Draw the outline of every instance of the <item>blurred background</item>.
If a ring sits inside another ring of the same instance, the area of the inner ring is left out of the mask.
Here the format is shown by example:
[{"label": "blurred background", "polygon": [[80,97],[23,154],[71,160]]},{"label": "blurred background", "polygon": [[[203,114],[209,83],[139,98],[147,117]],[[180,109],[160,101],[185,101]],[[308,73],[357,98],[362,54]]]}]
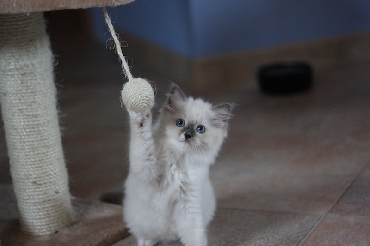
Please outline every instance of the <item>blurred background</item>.
[{"label": "blurred background", "polygon": [[[257,1],[232,1],[160,0],[156,1],[140,0],[108,11],[116,29],[125,45],[125,52],[132,66],[162,74],[170,79],[187,83],[199,89],[205,88],[209,85],[222,86],[226,82],[235,84],[252,80],[259,65],[276,60],[292,60],[297,59],[310,60],[313,65],[321,66],[320,61],[330,58],[334,60],[344,57],[365,56],[370,52],[368,45],[366,32],[370,27],[370,3],[366,1],[348,1],[344,0],[332,1],[295,1],[289,0],[273,1],[269,0]],[[114,47],[107,31],[101,9],[97,8],[92,10],[65,11],[65,19],[70,21],[52,21],[51,24],[71,25],[63,27],[71,36],[71,29],[75,29],[80,35],[88,33],[93,39],[110,48]],[[61,15],[61,11],[57,11],[54,15]],[[59,30],[51,35],[58,35]]]},{"label": "blurred background", "polygon": [[[344,0],[330,1],[299,1],[287,0],[273,1],[269,0],[235,1],[210,0],[200,1],[193,0],[181,1],[160,0],[156,1],[140,0],[125,6],[117,8],[111,11],[111,15],[117,29],[126,33],[156,44],[162,47],[190,58],[197,59],[238,52],[252,49],[269,47],[283,44],[323,38],[369,30],[370,25],[370,3],[366,1],[348,1]],[[100,9],[96,9],[92,11],[93,29],[97,38],[104,41],[110,37],[106,30]]]}]

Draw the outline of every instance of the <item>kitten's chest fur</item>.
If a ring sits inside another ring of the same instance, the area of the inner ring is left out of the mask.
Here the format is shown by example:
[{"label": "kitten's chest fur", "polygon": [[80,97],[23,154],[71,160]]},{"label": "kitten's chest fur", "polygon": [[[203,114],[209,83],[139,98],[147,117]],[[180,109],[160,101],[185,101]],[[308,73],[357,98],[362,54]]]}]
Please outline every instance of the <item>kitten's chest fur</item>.
[{"label": "kitten's chest fur", "polygon": [[197,188],[202,188],[200,187],[196,187],[201,185],[201,180],[205,178],[202,174],[204,173],[197,170],[200,168],[195,166],[192,162],[192,158],[186,153],[182,154],[175,153],[167,148],[164,153],[160,153],[160,158],[158,158],[159,166],[161,166],[161,172],[158,177],[158,184],[159,192],[163,192],[172,198],[177,200],[186,198],[190,192]]}]

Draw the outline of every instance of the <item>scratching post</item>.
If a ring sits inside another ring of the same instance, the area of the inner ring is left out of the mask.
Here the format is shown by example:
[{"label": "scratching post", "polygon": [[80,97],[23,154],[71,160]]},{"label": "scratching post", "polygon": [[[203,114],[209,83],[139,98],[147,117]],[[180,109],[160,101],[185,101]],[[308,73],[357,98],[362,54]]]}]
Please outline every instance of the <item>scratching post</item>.
[{"label": "scratching post", "polygon": [[56,93],[53,72],[53,59],[42,13],[38,12],[26,14],[6,14],[0,15],[0,100],[6,135],[7,144],[10,161],[12,179],[20,213],[20,219],[23,230],[28,233],[36,235],[50,234],[69,224],[72,219],[72,210],[68,185],[68,178],[63,156],[55,97]]}]

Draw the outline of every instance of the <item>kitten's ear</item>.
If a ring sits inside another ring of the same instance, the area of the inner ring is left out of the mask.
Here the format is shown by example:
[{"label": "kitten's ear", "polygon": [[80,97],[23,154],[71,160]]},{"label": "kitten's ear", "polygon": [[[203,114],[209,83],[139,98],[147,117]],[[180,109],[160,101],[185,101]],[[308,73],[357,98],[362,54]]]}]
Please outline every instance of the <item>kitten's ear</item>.
[{"label": "kitten's ear", "polygon": [[171,86],[171,89],[166,102],[165,107],[170,113],[174,113],[178,111],[181,107],[181,104],[186,100],[186,96],[185,95],[177,85],[173,83]]},{"label": "kitten's ear", "polygon": [[213,114],[211,118],[211,122],[214,126],[222,128],[223,127],[227,125],[229,119],[233,118],[232,117],[231,111],[235,106],[235,104],[231,103],[223,103],[212,107],[213,113]]}]

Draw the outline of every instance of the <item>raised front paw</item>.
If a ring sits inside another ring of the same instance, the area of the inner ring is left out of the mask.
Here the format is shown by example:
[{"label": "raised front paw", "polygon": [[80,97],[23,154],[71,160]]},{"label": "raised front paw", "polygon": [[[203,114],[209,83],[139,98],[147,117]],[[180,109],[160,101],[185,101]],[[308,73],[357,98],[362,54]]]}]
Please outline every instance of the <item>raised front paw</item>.
[{"label": "raised front paw", "polygon": [[151,114],[151,110],[149,109],[145,110],[145,111],[137,113],[138,112],[133,111],[128,109],[127,111],[128,111],[130,118],[131,122],[132,122],[136,125],[141,128],[145,126],[146,125],[150,125],[151,123],[151,119],[152,115]]},{"label": "raised front paw", "polygon": [[138,239],[138,246],[154,246],[154,244],[152,240]]}]

